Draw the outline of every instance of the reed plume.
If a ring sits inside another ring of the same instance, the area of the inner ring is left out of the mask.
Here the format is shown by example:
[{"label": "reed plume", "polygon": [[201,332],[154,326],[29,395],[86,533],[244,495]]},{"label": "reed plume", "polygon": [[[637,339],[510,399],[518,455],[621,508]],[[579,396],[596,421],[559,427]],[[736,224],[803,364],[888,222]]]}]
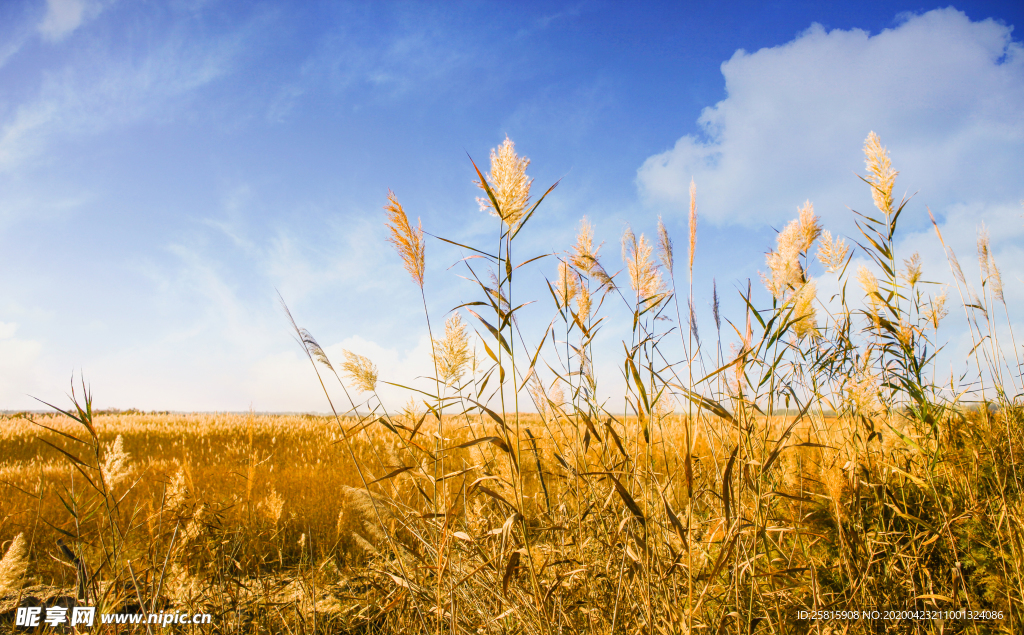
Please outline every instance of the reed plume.
[{"label": "reed plume", "polygon": [[364,392],[374,392],[378,378],[378,372],[376,366],[366,357],[344,350],[345,361],[342,366],[343,370],[352,381],[354,385]]},{"label": "reed plume", "polygon": [[104,452],[104,462],[100,467],[104,482],[111,491],[127,478],[129,471],[129,467],[130,455],[124,451],[123,444],[123,436],[119,434],[110,448]]},{"label": "reed plume", "polygon": [[893,203],[892,192],[895,179],[898,174],[892,167],[888,152],[881,144],[879,138],[872,130],[865,141],[864,150],[868,175],[866,179],[872,186],[872,194],[874,202],[877,208],[884,213],[891,214],[893,210]]},{"label": "reed plume", "polygon": [[819,260],[829,273],[834,273],[841,269],[844,262],[849,251],[849,247],[842,238],[833,239],[832,234],[825,229],[819,242],[819,247],[817,252],[817,256]]},{"label": "reed plume", "polygon": [[902,276],[909,286],[913,287],[920,279],[922,274],[922,265],[919,253],[915,252],[909,259],[905,259],[904,262],[905,268]]},{"label": "reed plume", "polygon": [[815,214],[813,205],[808,199],[804,206],[798,209],[798,224],[800,235],[799,251],[802,253],[809,253],[813,243],[820,237],[822,230],[820,224],[820,218]]},{"label": "reed plume", "polygon": [[440,378],[446,386],[451,386],[460,380],[471,360],[465,323],[461,319],[460,314],[456,312],[447,319],[445,325],[445,335],[443,340],[434,342],[434,356]]},{"label": "reed plume", "polygon": [[559,301],[562,307],[568,307],[571,301],[576,298],[580,287],[578,275],[568,263],[560,260],[558,268],[558,277],[556,281],[556,288],[558,293]]},{"label": "reed plume", "polygon": [[1001,274],[992,255],[990,247],[989,236],[987,228],[983,223],[979,230],[977,242],[978,246],[978,256],[982,277],[982,283],[990,288],[996,300],[1005,304]]},{"label": "reed plume", "polygon": [[862,265],[858,268],[857,279],[862,288],[864,294],[870,298],[877,296],[879,288],[876,276],[866,267]]},{"label": "reed plume", "polygon": [[580,222],[580,227],[576,239],[571,256],[571,262],[578,270],[586,273],[590,273],[596,261],[596,251],[593,247],[593,227],[585,215]]},{"label": "reed plume", "polygon": [[[661,217],[659,215],[658,224],[658,234],[659,238],[658,245],[658,252],[660,261],[671,278],[674,267],[673,244],[671,239],[668,234]],[[695,242],[695,235],[693,239]]]},{"label": "reed plume", "polygon": [[0,563],[0,596],[20,589],[28,566],[26,538],[25,540],[24,533],[19,533],[13,539]]},{"label": "reed plume", "polygon": [[799,261],[799,257],[804,241],[804,232],[798,218],[789,223],[777,237],[777,251],[769,252],[766,256],[766,263],[769,270],[769,275],[761,274],[762,281],[776,299],[784,299],[790,291],[794,290],[804,282],[804,273]]},{"label": "reed plume", "polygon": [[794,333],[799,339],[817,333],[815,311],[813,303],[816,298],[816,285],[813,280],[805,283],[792,297],[793,305],[794,320],[793,327]]},{"label": "reed plume", "polygon": [[[513,142],[507,137],[498,150],[492,149],[490,154],[491,168],[486,180],[498,204],[497,210],[489,197],[478,197],[477,201],[483,211],[489,210],[492,215],[498,217],[511,228],[519,222],[529,202],[532,179],[526,176],[526,170],[530,163],[529,159],[525,157],[520,158],[515,151]],[[484,190],[484,184],[477,181],[477,186]]]},{"label": "reed plume", "polygon": [[422,290],[424,281],[425,246],[421,220],[415,230],[411,226],[407,216],[393,192],[389,190],[388,195],[389,202],[384,208],[387,213],[386,225],[390,232],[388,240],[396,249],[403,261],[403,266]]},{"label": "reed plume", "polygon": [[592,306],[590,293],[586,284],[580,283],[579,292],[576,299],[577,307],[577,314],[580,321],[585,323],[589,317]]},{"label": "reed plume", "polygon": [[656,265],[651,258],[653,248],[642,233],[638,240],[628,225],[622,237],[622,256],[627,268],[630,280],[631,288],[638,293],[641,300],[652,297],[662,292],[663,285],[660,273]]},{"label": "reed plume", "polygon": [[932,326],[936,331],[942,319],[948,314],[948,310],[945,305],[948,296],[945,288],[941,293],[930,302],[929,307],[925,310],[924,317]]},{"label": "reed plume", "polygon": [[713,315],[717,330],[721,330],[720,305],[720,300],[717,291],[717,282],[715,278],[713,278],[713,292],[712,303]]}]

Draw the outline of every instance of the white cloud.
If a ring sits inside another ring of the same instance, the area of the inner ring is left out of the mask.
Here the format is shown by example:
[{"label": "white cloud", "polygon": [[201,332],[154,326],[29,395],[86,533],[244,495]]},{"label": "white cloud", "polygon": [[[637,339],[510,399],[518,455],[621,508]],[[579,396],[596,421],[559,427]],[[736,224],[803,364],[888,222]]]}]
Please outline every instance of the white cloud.
[{"label": "white cloud", "polygon": [[1012,27],[990,20],[974,22],[952,8],[907,17],[904,23],[873,36],[862,30],[827,30],[816,24],[785,45],[750,53],[740,50],[722,66],[728,97],[704,111],[699,120],[703,135],[684,135],[669,151],[650,157],[638,171],[638,187],[648,203],[685,210],[691,175],[697,182],[702,217],[717,224],[779,222],[793,216],[797,206],[809,197],[826,219],[850,217],[845,205],[860,209],[870,207],[868,192],[850,171],[863,171],[862,144],[869,131],[877,131],[901,173],[896,187],[922,191],[919,201],[936,206],[967,201],[1016,201],[1023,194],[1020,177],[1024,157],[1024,47],[1011,38]]},{"label": "white cloud", "polygon": [[94,17],[102,10],[102,5],[98,2],[91,2],[87,0],[47,0],[47,11],[38,28],[44,39],[55,42],[59,41],[81,26],[85,21]]}]

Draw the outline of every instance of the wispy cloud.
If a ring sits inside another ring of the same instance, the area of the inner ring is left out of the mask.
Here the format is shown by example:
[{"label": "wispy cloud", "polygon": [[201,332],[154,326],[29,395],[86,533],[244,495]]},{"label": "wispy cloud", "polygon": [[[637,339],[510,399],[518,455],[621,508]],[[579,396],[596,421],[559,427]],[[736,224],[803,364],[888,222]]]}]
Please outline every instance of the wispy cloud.
[{"label": "wispy cloud", "polygon": [[38,27],[40,33],[44,39],[53,42],[60,41],[85,23],[100,13],[105,6],[102,2],[95,0],[46,0],[47,11]]}]

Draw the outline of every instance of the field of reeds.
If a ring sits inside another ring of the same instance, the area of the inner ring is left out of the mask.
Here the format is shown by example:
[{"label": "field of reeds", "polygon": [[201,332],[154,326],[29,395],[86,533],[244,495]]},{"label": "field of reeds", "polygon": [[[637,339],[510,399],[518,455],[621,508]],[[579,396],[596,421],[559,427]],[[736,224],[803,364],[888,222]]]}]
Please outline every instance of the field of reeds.
[{"label": "field of reeds", "polygon": [[[1024,440],[1020,366],[999,270],[982,232],[977,243],[982,280],[968,282],[953,251],[947,249],[953,288],[931,284],[916,255],[896,253],[897,223],[909,202],[892,200],[896,171],[873,132],[865,144],[867,175],[876,210],[856,214],[859,235],[843,240],[824,229],[809,202],[778,235],[757,289],[747,286],[743,314],[724,317],[713,300],[718,342],[702,342],[692,316],[698,208],[693,184],[685,253],[679,257],[662,223],[654,242],[625,230],[621,261],[598,253],[587,221],[566,253],[519,255],[516,240],[554,185],[533,202],[527,165],[508,140],[491,154],[491,172],[476,171],[480,206],[495,215],[496,244],[460,247],[464,274],[479,290],[442,320],[426,312],[424,230],[410,221],[394,193],[385,208],[391,241],[424,299],[424,325],[435,344],[431,386],[409,389],[410,403],[396,413],[376,396],[381,379],[372,361],[350,352],[334,361],[285,308],[332,416],[96,414],[84,384],[52,414],[4,417],[0,437],[0,617],[9,621],[19,603],[79,602],[126,611],[203,611],[215,616],[203,632],[344,633],[896,633],[1017,632],[1024,627],[1024,542],[1019,458]],[[938,326],[949,311],[947,296],[959,296],[974,342],[968,375],[950,378],[936,368]],[[609,400],[595,371],[595,339],[606,326],[612,302],[628,308],[632,326],[616,360],[627,390]],[[518,315],[531,300],[545,300],[553,318],[542,335],[528,339]],[[523,266],[550,272],[544,298],[522,297]],[[840,291],[832,298],[818,297],[816,280],[831,275]]]}]

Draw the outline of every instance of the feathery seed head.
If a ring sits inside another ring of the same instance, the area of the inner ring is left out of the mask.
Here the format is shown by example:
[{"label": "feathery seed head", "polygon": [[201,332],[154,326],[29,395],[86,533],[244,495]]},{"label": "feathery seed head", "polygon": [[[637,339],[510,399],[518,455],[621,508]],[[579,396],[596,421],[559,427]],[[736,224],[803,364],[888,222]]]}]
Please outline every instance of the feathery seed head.
[{"label": "feathery seed head", "polygon": [[565,404],[565,398],[563,390],[561,386],[561,382],[556,378],[553,382],[547,396],[551,403],[557,408]]},{"label": "feathery seed head", "polygon": [[374,392],[378,376],[377,367],[366,357],[344,350],[345,361],[342,366],[343,370],[352,381],[356,387],[365,392]]},{"label": "feathery seed head", "polygon": [[699,346],[700,342],[698,327],[695,317],[694,305],[693,304],[692,299],[690,299],[689,304],[689,321],[690,331]]},{"label": "feathery seed head", "polygon": [[404,210],[392,191],[388,190],[388,197],[389,202],[384,208],[387,213],[386,225],[390,231],[388,241],[395,247],[402,259],[404,267],[414,280],[422,289],[424,281],[425,244],[423,238],[422,222],[417,228],[413,229]]},{"label": "feathery seed head", "polygon": [[659,237],[658,248],[658,253],[662,264],[671,277],[672,276],[674,267],[673,248],[673,244],[671,239],[668,234],[661,217],[659,215],[658,226],[658,233]]},{"label": "feathery seed head", "polygon": [[434,354],[440,378],[447,387],[460,380],[471,360],[465,323],[461,319],[460,314],[456,312],[447,319],[445,325],[445,337],[441,342],[434,341]]},{"label": "feathery seed head", "polygon": [[805,280],[804,272],[799,263],[799,258],[804,242],[805,233],[800,218],[790,221],[777,237],[778,252],[770,252],[765,256],[770,275],[761,274],[762,280],[769,291],[778,299],[784,299],[789,292],[798,288]]},{"label": "feathery seed head", "polygon": [[27,552],[27,542],[23,532],[15,536],[2,559],[0,559],[0,596],[21,589],[28,563]]},{"label": "feathery seed head", "polygon": [[858,367],[853,375],[848,375],[846,383],[846,394],[849,405],[853,407],[855,412],[869,417],[881,410],[878,397],[879,389],[877,376],[871,371],[865,358],[865,363]]},{"label": "feathery seed head", "polygon": [[578,275],[566,261],[559,261],[558,272],[558,277],[556,281],[556,287],[558,294],[560,303],[562,307],[567,307],[572,300],[576,297],[579,289],[579,284]]},{"label": "feathery seed head", "polygon": [[622,239],[623,256],[630,278],[631,288],[638,293],[641,300],[655,296],[663,291],[661,276],[656,264],[651,258],[653,248],[642,233],[638,241],[628,225]]},{"label": "feathery seed head", "polygon": [[866,296],[875,296],[878,292],[878,281],[874,274],[868,269],[862,265],[858,268],[857,278]]},{"label": "feathery seed head", "polygon": [[941,293],[931,301],[930,305],[926,310],[924,316],[931,325],[936,331],[942,319],[948,314],[948,310],[945,306],[947,298],[946,288]]},{"label": "feathery seed head", "polygon": [[579,289],[579,293],[576,299],[577,307],[577,314],[580,322],[585,323],[590,316],[591,306],[591,297],[588,288],[586,284],[581,283]]},{"label": "feathery seed head", "polygon": [[989,277],[989,264],[991,257],[989,245],[989,238],[987,228],[983,222],[978,232],[977,242],[979,265],[981,270],[983,283],[987,282]]},{"label": "feathery seed head", "polygon": [[994,260],[995,259],[990,259],[989,267],[990,269],[990,280],[989,280],[994,298],[1005,305],[1005,301],[1003,291],[1003,284],[1001,278],[1001,274]]},{"label": "feathery seed head", "polygon": [[714,277],[713,279],[713,302],[712,304],[714,320],[715,320],[716,328],[719,332],[721,327],[720,322],[720,304],[719,297],[717,293],[717,283]]},{"label": "feathery seed head", "polygon": [[902,276],[909,286],[913,286],[919,281],[922,274],[922,265],[919,253],[915,252],[909,259],[904,260],[905,270],[902,275]]},{"label": "feathery seed head", "polygon": [[875,205],[881,211],[889,215],[893,210],[893,202],[892,193],[894,181],[899,172],[893,170],[888,152],[881,144],[878,136],[872,130],[865,141],[864,150],[868,174],[867,181],[872,184],[872,194]]},{"label": "feathery seed head", "polygon": [[818,239],[822,231],[819,217],[815,215],[813,205],[808,199],[803,207],[799,209],[799,252],[809,254],[814,241]]},{"label": "feathery seed head", "polygon": [[[491,168],[486,178],[500,209],[495,209],[490,197],[481,197],[477,198],[481,210],[489,210],[492,215],[498,217],[511,228],[519,222],[529,202],[532,179],[526,176],[526,170],[530,163],[529,159],[525,157],[520,158],[515,151],[513,142],[507,137],[498,150],[492,149],[490,154]],[[477,186],[484,190],[483,183],[476,181]]]},{"label": "feathery seed head", "polygon": [[983,222],[979,231],[978,238],[978,250],[979,264],[981,269],[983,284],[988,285],[996,300],[1005,304],[1001,274],[996,264],[990,248],[988,231]]},{"label": "feathery seed head", "polygon": [[109,489],[112,490],[128,476],[130,455],[123,448],[123,437],[119,434],[116,438],[112,446],[104,451],[104,463],[100,466],[104,481]]},{"label": "feathery seed head", "polygon": [[816,297],[816,286],[814,281],[807,281],[793,296],[794,310],[794,322],[793,326],[794,334],[800,339],[817,333],[815,314],[813,303]]},{"label": "feathery seed head", "polygon": [[578,270],[589,273],[593,267],[597,255],[596,251],[593,247],[593,228],[588,219],[584,216],[580,223],[580,227],[573,250],[571,258],[571,262]]},{"label": "feathery seed head", "polygon": [[906,347],[911,347],[915,330],[908,320],[901,318],[898,336],[900,342]]},{"label": "feathery seed head", "polygon": [[841,237],[834,240],[830,232],[824,231],[820,241],[817,256],[819,260],[829,273],[834,273],[840,269],[849,251],[849,247]]}]

